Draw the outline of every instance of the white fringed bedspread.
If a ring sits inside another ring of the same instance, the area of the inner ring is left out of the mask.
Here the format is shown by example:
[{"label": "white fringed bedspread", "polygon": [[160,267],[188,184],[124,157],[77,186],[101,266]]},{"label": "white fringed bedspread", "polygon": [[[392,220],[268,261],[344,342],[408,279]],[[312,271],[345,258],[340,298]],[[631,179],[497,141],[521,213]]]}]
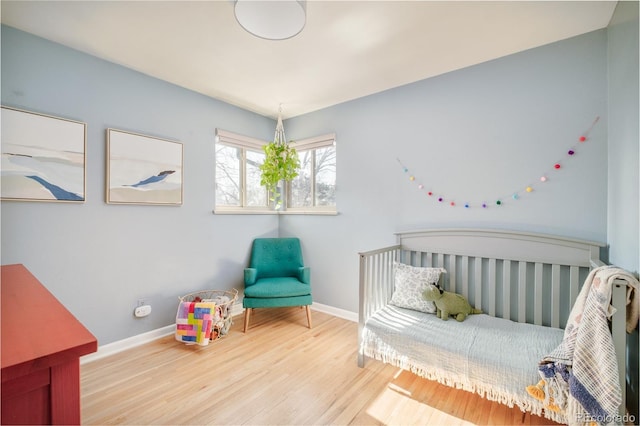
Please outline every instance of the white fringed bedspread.
[{"label": "white fringed bedspread", "polygon": [[530,396],[525,390],[527,386],[537,383],[539,379],[537,364],[542,357],[558,346],[564,336],[562,329],[519,323],[482,314],[469,316],[462,323],[454,320],[443,321],[434,315],[388,305],[369,319],[363,330],[361,349],[366,356],[382,361],[412,372],[420,376],[450,386],[476,393],[488,399],[540,415],[560,423],[565,423],[564,415],[543,409],[543,404]]}]

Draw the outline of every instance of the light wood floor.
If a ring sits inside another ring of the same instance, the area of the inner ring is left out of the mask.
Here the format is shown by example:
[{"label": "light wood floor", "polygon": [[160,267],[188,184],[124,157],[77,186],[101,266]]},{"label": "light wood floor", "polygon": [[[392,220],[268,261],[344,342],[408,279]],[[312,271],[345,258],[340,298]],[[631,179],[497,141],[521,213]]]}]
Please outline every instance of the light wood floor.
[{"label": "light wood floor", "polygon": [[549,421],[500,404],[487,401],[471,393],[446,387],[370,359],[363,370],[357,367],[357,323],[313,311],[313,329],[307,329],[305,311],[298,308],[280,309],[256,309],[252,315],[250,328],[247,334],[242,333],[243,316],[235,317],[230,333],[206,347],[188,346],[174,340],[173,335],[81,366],[82,423],[87,424],[162,424],[166,425],[207,424],[287,425],[320,424],[394,425],[553,424]]}]

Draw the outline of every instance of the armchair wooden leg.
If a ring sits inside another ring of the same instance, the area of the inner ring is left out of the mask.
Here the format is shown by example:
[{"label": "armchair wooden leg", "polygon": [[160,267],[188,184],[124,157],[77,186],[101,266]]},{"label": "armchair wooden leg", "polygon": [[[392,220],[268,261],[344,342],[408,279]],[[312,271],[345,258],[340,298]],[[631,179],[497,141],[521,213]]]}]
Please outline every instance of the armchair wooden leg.
[{"label": "armchair wooden leg", "polygon": [[312,324],[311,313],[310,305],[306,305],[306,313],[308,322],[308,326],[310,330],[312,328]]},{"label": "armchair wooden leg", "polygon": [[244,328],[244,333],[246,333],[248,328],[250,317],[250,315],[252,308],[247,308],[245,309]]}]

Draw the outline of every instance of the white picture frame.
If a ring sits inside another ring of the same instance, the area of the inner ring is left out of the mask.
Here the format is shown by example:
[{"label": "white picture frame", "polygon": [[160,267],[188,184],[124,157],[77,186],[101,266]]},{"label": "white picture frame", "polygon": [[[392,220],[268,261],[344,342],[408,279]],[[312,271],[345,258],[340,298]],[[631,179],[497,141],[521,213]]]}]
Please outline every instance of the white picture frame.
[{"label": "white picture frame", "polygon": [[9,107],[1,106],[1,178],[0,196],[1,200],[20,201],[40,201],[78,203],[84,203],[86,196],[86,124],[82,122]]},{"label": "white picture frame", "polygon": [[109,128],[107,130],[106,203],[111,204],[171,205],[180,206],[183,202],[183,144],[176,141]]}]

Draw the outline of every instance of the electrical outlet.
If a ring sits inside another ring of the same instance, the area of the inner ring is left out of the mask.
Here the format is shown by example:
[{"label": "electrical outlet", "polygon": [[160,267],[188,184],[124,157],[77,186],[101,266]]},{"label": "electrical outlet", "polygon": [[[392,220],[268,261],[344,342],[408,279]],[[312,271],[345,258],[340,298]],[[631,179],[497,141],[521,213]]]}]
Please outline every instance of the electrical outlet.
[{"label": "electrical outlet", "polygon": [[136,307],[134,311],[134,315],[137,317],[143,317],[147,316],[151,313],[151,309],[152,310],[150,305],[141,305],[137,307]]}]

